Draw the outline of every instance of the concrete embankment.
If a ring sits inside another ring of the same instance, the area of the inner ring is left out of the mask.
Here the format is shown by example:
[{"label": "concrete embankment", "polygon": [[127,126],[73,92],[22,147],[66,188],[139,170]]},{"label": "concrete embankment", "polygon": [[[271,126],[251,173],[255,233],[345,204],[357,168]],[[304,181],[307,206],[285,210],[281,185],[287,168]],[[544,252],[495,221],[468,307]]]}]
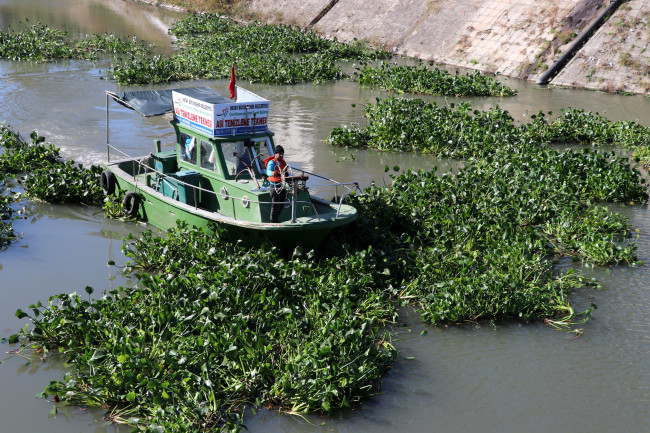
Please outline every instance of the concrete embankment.
[{"label": "concrete embankment", "polygon": [[[325,36],[347,41],[360,39],[400,54],[449,65],[475,69],[536,81],[568,48],[579,34],[589,27],[609,4],[609,0],[340,0],[249,0],[249,10],[268,22],[280,22],[311,28]],[[650,94],[650,54],[647,50],[650,40],[650,3],[646,0],[629,0],[623,2],[594,33],[552,80],[551,84],[610,91]]]}]

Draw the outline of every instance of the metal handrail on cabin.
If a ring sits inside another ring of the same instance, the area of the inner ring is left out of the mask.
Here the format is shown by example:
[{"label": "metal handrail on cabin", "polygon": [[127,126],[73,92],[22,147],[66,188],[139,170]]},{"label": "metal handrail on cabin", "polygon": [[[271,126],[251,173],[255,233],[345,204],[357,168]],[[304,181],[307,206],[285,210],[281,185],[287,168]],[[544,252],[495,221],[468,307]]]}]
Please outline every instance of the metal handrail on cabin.
[{"label": "metal handrail on cabin", "polygon": [[[148,161],[148,157],[143,157],[142,160],[138,160],[122,151],[107,143],[108,157],[110,163],[110,149],[114,150],[133,162],[133,178],[136,190],[138,178],[142,172],[143,167],[146,172],[153,172],[160,176],[162,180],[170,176],[164,173],[160,172],[146,164],[142,161]],[[229,199],[233,199],[233,218],[237,220],[234,204],[234,200],[244,201],[244,197],[238,197],[222,194],[218,192],[205,189],[185,182],[179,179],[175,179],[175,182],[192,188],[194,195],[194,208],[198,210],[197,190],[220,197],[225,200]],[[292,204],[292,222],[295,222],[295,206],[300,203],[310,205],[317,219],[321,219],[315,206],[312,202],[300,200],[291,201],[275,202],[275,204]],[[249,203],[266,204],[273,204],[273,202],[246,199]],[[354,184],[358,186],[356,183],[343,184],[335,181],[336,186]],[[341,202],[336,215],[338,217],[340,213]],[[326,179],[326,177],[315,174],[312,175]],[[312,174],[303,170],[296,169],[302,172]],[[138,169],[136,170],[135,164],[138,164]]]},{"label": "metal handrail on cabin", "polygon": [[[354,191],[347,186],[350,185],[354,185],[356,190],[361,191],[358,182],[352,182],[342,183],[330,178],[314,173],[295,167],[291,167],[291,168],[306,174],[330,181],[334,183],[335,188],[335,197],[339,197],[339,199],[337,212],[336,217],[338,217],[345,197]],[[338,194],[338,189],[339,185],[344,187],[349,191],[340,196]]]}]

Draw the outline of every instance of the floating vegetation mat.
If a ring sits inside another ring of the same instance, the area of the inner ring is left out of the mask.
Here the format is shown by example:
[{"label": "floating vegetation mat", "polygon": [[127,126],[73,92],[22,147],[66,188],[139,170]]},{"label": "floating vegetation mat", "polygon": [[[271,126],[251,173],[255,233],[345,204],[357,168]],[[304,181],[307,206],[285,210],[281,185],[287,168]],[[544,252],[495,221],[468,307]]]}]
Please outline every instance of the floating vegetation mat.
[{"label": "floating vegetation mat", "polygon": [[609,145],[634,149],[639,149],[650,146],[650,129],[632,121],[611,121],[598,113],[588,111],[581,109],[567,108],[562,110],[560,115],[554,118],[552,112],[546,113],[541,112],[532,116],[532,121],[521,126],[520,128],[525,137],[544,143],[573,143],[593,145]]},{"label": "floating vegetation mat", "polygon": [[363,112],[369,123],[364,130],[357,124],[336,128],[330,134],[328,141],[334,146],[361,147],[368,147],[380,150],[414,151],[430,153],[442,156],[461,158],[491,154],[504,144],[513,142],[512,135],[518,132],[509,113],[497,107],[487,111],[472,111],[470,103],[465,102],[447,107],[438,107],[436,103],[429,103],[419,99],[388,98],[366,105]]},{"label": "floating vegetation mat", "polygon": [[149,47],[133,38],[122,38],[109,34],[88,36],[79,40],[72,40],[67,33],[41,24],[33,24],[21,31],[0,32],[0,59],[46,62],[59,59],[95,59],[101,56],[127,54],[116,62],[109,74],[120,84],[152,84],[195,79],[216,79],[230,77],[231,67],[236,62],[238,78],[254,82],[284,84],[307,82],[318,83],[345,77],[337,61],[383,59],[391,57],[390,53],[380,50],[374,50],[360,42],[348,44],[322,38],[312,31],[304,32],[298,28],[284,25],[262,25],[256,22],[246,25],[238,23],[226,17],[214,14],[194,14],[175,23],[169,32],[178,38],[179,50],[169,58],[149,55]]},{"label": "floating vegetation mat", "polygon": [[598,204],[605,201],[625,203],[640,202],[648,197],[636,171],[622,157],[589,149],[563,153],[534,144],[514,146],[506,144],[484,159],[473,159],[455,175],[423,171],[394,174],[391,188],[372,187],[350,199],[360,212],[359,220],[335,233],[332,244],[341,246],[336,250],[304,253],[298,249],[289,258],[272,248],[246,249],[215,236],[182,224],[162,238],[149,233],[125,243],[124,250],[138,284],[91,297],[94,290],[86,287],[87,294],[61,294],[16,313],[19,318],[30,318],[34,326],[8,339],[29,346],[38,353],[59,353],[72,368],[64,379],[51,382],[42,395],[71,405],[108,407],[112,421],[131,424],[142,431],[238,430],[243,424],[245,411],[265,408],[291,412],[327,412],[352,405],[379,391],[380,380],[396,357],[387,323],[397,320],[397,304],[418,305],[426,322],[434,324],[487,320],[539,320],[552,317],[554,326],[566,326],[592,311],[574,312],[569,300],[570,289],[596,283],[570,270],[561,273],[554,269],[557,260],[567,257],[599,265],[634,264],[636,248],[627,219]]},{"label": "floating vegetation mat", "polygon": [[39,136],[35,131],[30,134],[31,143],[26,142],[22,137],[9,126],[0,123],[0,148],[4,148],[4,152],[0,156],[0,174],[5,176],[9,174],[24,173],[24,177],[18,181],[23,187],[27,196],[31,198],[52,203],[76,203],[90,205],[101,205],[104,200],[103,192],[99,184],[99,180],[101,173],[101,167],[92,165],[87,169],[71,160],[65,161],[60,157],[59,150],[54,145],[45,143],[45,138]]},{"label": "floating vegetation mat", "polygon": [[0,29],[0,59],[6,59],[16,61],[28,61],[45,62],[60,59],[75,59],[92,60],[104,55],[129,54],[135,56],[145,56],[148,47],[137,41],[135,37],[130,39],[117,37],[111,34],[96,35],[88,36],[77,41],[71,40],[68,33],[39,24],[33,24],[21,31],[12,31],[4,32]]},{"label": "floating vegetation mat", "polygon": [[5,186],[5,179],[0,173],[0,250],[5,249],[12,241],[16,239],[17,235],[13,229],[12,222],[15,218],[14,212],[12,206],[15,200],[15,195]]},{"label": "floating vegetation mat", "polygon": [[304,32],[297,28],[284,25],[263,25],[256,22],[246,25],[237,23],[224,16],[212,14],[194,14],[175,23],[169,32],[178,38],[179,51],[169,58],[155,57],[151,58],[139,57],[114,65],[113,76],[118,83],[129,84],[159,83],[192,79],[216,79],[230,77],[232,64],[236,64],[237,78],[268,84],[292,84],[304,82],[316,83],[343,78],[344,74],[335,62],[345,60],[388,58],[390,54],[380,50],[372,50],[361,43],[347,44],[321,38],[312,31]]},{"label": "floating vegetation mat", "polygon": [[[28,198],[54,203],[75,203],[87,205],[103,205],[104,195],[99,183],[101,168],[93,165],[87,168],[70,160],[65,162],[60,156],[59,151],[54,145],[45,143],[44,137],[40,137],[35,131],[30,134],[31,142],[27,142],[15,131],[10,126],[0,123],[0,248],[4,248],[16,238],[11,222],[16,218],[11,205],[19,199],[19,195],[7,187],[7,179],[12,178],[20,184]],[[22,175],[16,179],[16,174]]]},{"label": "floating vegetation mat", "polygon": [[416,66],[402,66],[392,65],[382,62],[378,67],[365,66],[354,74],[361,85],[379,87],[385,90],[395,91],[399,93],[413,93],[431,95],[460,96],[512,96],[518,93],[495,79],[482,74],[478,71],[462,74],[457,71],[454,75],[447,71],[436,68],[432,69],[423,64]]},{"label": "floating vegetation mat", "polygon": [[631,121],[612,122],[598,114],[579,109],[567,108],[552,121],[548,120],[554,113],[532,115],[532,122],[517,126],[509,112],[498,107],[485,111],[473,110],[468,102],[441,107],[434,102],[426,102],[420,99],[409,99],[394,97],[367,104],[363,110],[368,124],[362,129],[357,123],[335,128],[327,139],[334,146],[366,147],[375,149],[431,153],[442,156],[461,158],[484,157],[510,145],[517,146],[521,143],[535,143],[540,145],[552,143],[601,145],[617,146],[633,149],[640,159],[650,143],[650,129]]},{"label": "floating vegetation mat", "polygon": [[237,430],[246,407],[261,407],[293,412],[328,411],[349,406],[378,391],[377,385],[396,353],[382,331],[382,324],[395,316],[395,306],[382,291],[384,275],[373,267],[377,260],[370,251],[349,254],[344,257],[318,260],[312,255],[296,255],[286,260],[275,249],[246,250],[195,229],[181,226],[164,238],[149,234],[125,246],[133,268],[148,273],[138,274],[137,286],[111,291],[99,299],[88,300],[78,294],[54,296],[46,306],[34,305],[27,312],[17,311],[17,317],[32,316],[35,327],[27,336],[41,351],[60,353],[74,369],[63,380],[50,383],[44,392],[72,405],[111,406],[112,421],[129,423],[147,431],[198,431]]}]

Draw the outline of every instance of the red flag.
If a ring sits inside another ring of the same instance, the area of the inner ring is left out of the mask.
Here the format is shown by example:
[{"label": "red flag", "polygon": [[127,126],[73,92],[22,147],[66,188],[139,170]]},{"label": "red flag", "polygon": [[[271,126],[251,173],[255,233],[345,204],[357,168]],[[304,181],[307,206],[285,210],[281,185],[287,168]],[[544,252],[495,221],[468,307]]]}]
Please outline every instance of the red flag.
[{"label": "red flag", "polygon": [[235,72],[234,63],[231,70],[231,76],[229,86],[230,93],[231,95],[230,99],[231,99],[235,98],[236,94],[235,77]]}]

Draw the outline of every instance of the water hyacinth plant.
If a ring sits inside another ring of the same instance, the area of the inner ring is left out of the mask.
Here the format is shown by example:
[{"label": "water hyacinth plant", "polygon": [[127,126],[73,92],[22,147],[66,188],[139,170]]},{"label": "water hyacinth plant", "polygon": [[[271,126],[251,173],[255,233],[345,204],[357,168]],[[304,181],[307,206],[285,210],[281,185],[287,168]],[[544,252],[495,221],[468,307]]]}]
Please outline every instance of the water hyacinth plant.
[{"label": "water hyacinth plant", "polygon": [[53,29],[41,24],[36,24],[31,26],[20,32],[4,32],[0,29],[0,58],[12,60],[47,61],[60,58],[73,58],[73,50],[70,48],[65,39],[67,33]]},{"label": "water hyacinth plant", "polygon": [[269,246],[250,250],[217,237],[181,224],[164,238],[148,233],[124,244],[129,269],[136,272],[138,285],[113,291],[96,300],[86,300],[78,294],[53,296],[46,306],[36,304],[16,313],[19,318],[30,316],[34,326],[9,340],[29,342],[35,350],[62,354],[73,369],[63,380],[51,382],[44,393],[70,404],[108,406],[114,421],[132,424],[142,431],[185,431],[198,428],[238,430],[246,408],[266,407],[295,412],[332,411],[372,394],[395,355],[385,323],[396,320],[396,302],[419,305],[424,319],[432,324],[485,320],[554,318],[573,314],[568,295],[571,289],[591,283],[574,272],[555,273],[553,260],[568,256],[598,264],[634,263],[637,258],[626,219],[595,204],[599,201],[629,202],[647,199],[636,172],[622,157],[588,150],[564,153],[534,146],[499,150],[485,159],[474,159],[456,175],[422,171],[401,173],[390,188],[369,187],[364,194],[351,197],[361,216],[356,224],[336,234],[350,243],[334,256],[296,251],[288,258]]},{"label": "water hyacinth plant", "polygon": [[484,160],[474,160],[455,175],[430,172],[407,172],[395,177],[392,188],[373,188],[357,198],[355,204],[362,212],[354,232],[360,242],[384,246],[396,265],[391,271],[403,275],[402,283],[393,287],[395,297],[420,305],[425,319],[431,323],[458,322],[481,319],[536,318],[560,315],[571,310],[567,295],[572,287],[584,285],[586,281],[576,274],[557,275],[554,271],[554,258],[570,257],[599,265],[634,264],[636,247],[630,240],[631,231],[625,218],[596,204],[602,200],[618,202],[640,202],[648,198],[636,172],[624,159],[587,150],[562,154],[554,150],[534,148],[519,151],[511,147]]},{"label": "water hyacinth plant", "polygon": [[375,67],[365,65],[354,74],[360,85],[372,86],[400,93],[413,93],[431,95],[460,96],[511,96],[516,95],[517,91],[513,90],[494,79],[482,74],[478,71],[470,72],[462,75],[457,71],[453,75],[447,71],[436,68],[432,69],[423,64],[417,66],[399,66],[395,64],[391,65],[384,62]]},{"label": "water hyacinth plant", "polygon": [[121,189],[113,194],[105,195],[104,200],[103,208],[106,218],[125,221],[134,221],[138,219],[139,215],[127,215],[124,206],[124,200],[127,192]]},{"label": "water hyacinth plant", "polygon": [[12,221],[14,220],[15,216],[12,206],[15,200],[15,195],[6,186],[4,177],[0,172],[0,250],[6,248],[17,236],[13,228]]},{"label": "water hyacinth plant", "polygon": [[0,172],[13,174],[48,167],[60,163],[59,149],[50,144],[44,144],[45,138],[39,136],[35,131],[31,133],[30,137],[32,141],[28,143],[16,132],[9,126],[1,123],[0,130],[2,134],[2,141],[0,145],[4,148],[4,152],[0,156]]},{"label": "water hyacinth plant", "polygon": [[[12,205],[15,200],[15,195],[7,185],[7,179],[9,175],[6,170],[0,168],[0,250],[5,248],[16,238],[16,234],[13,228],[12,222],[15,218],[15,214]],[[0,162],[7,151],[3,149],[7,146],[13,145],[20,137],[18,133],[3,123],[0,123]]]},{"label": "water hyacinth plant", "polygon": [[514,141],[512,137],[519,134],[511,116],[508,112],[498,107],[485,111],[472,111],[470,103],[451,104],[447,107],[439,107],[435,102],[431,103],[418,99],[391,98],[377,99],[376,103],[367,104],[364,108],[364,115],[368,121],[365,129],[361,129],[358,124],[334,129],[328,138],[329,143],[336,146],[361,147],[368,147],[380,150],[390,150],[431,153],[442,156],[461,158],[491,154],[505,143]]},{"label": "water hyacinth plant", "polygon": [[252,22],[248,24],[241,24],[231,20],[227,17],[213,14],[192,14],[186,18],[175,22],[169,33],[179,38],[179,46],[203,46],[206,42],[210,46],[235,53],[241,49],[241,56],[253,53],[288,53],[293,54],[316,53],[329,53],[339,60],[381,59],[391,56],[382,50],[375,50],[360,42],[356,41],[352,45],[322,38],[312,31],[304,31],[293,26],[283,25],[265,25],[258,22]]},{"label": "water hyacinth plant", "polygon": [[86,168],[69,160],[64,163],[58,164],[47,168],[43,168],[27,173],[23,181],[23,185],[27,196],[51,203],[77,203],[89,205],[99,205],[103,203],[104,197],[103,189],[99,186],[99,181],[102,171],[101,167],[94,165]]},{"label": "water hyacinth plant", "polygon": [[144,56],[147,51],[146,47],[137,41],[135,37],[128,39],[123,39],[110,34],[88,36],[76,42],[70,39],[68,33],[38,23],[26,27],[23,31],[15,32],[10,29],[7,33],[0,30],[0,59],[5,59],[17,61],[27,61],[46,62],[58,59],[76,59],[91,60],[103,55],[129,54],[135,56]]},{"label": "water hyacinth plant", "polygon": [[249,81],[270,84],[292,84],[304,82],[318,83],[343,78],[344,74],[335,62],[343,60],[373,59],[390,57],[388,53],[378,50],[371,50],[361,43],[347,44],[321,38],[313,32],[284,25],[265,25],[255,22],[246,25],[238,23],[226,17],[214,14],[193,14],[175,23],[169,32],[177,37],[180,48],[177,53],[168,58],[156,57],[152,58],[138,57],[114,65],[113,76],[118,83],[125,84],[157,83],[193,79],[216,79],[230,77],[232,63],[236,61],[238,77]]},{"label": "water hyacinth plant", "polygon": [[0,156],[0,173],[8,174],[25,173],[24,179],[19,179],[28,197],[54,203],[77,203],[89,205],[101,205],[103,201],[103,192],[99,184],[99,178],[101,174],[101,169],[98,165],[86,168],[71,161],[65,161],[60,157],[59,150],[54,145],[45,143],[45,138],[38,135],[35,131],[30,134],[31,143],[27,143],[20,135],[9,126],[0,123],[0,147],[4,148],[4,152]]},{"label": "water hyacinth plant", "polygon": [[600,114],[580,109],[569,108],[563,109],[560,115],[549,121],[553,113],[545,113],[541,112],[536,115],[531,116],[532,121],[521,126],[524,136],[546,143],[575,143],[595,145],[611,145],[633,149],[641,146],[645,147],[650,145],[650,129],[632,121],[611,121]]},{"label": "water hyacinth plant", "polygon": [[498,107],[486,111],[472,110],[470,103],[451,104],[447,107],[438,107],[436,103],[430,103],[422,100],[393,97],[367,104],[363,109],[368,125],[363,129],[357,124],[346,125],[333,130],[328,138],[329,143],[336,146],[419,152],[461,158],[487,156],[507,144],[534,143],[541,145],[554,143],[569,144],[609,145],[632,149],[637,157],[645,156],[650,142],[650,129],[631,121],[613,122],[598,114],[579,109],[566,108],[559,116],[549,121],[553,113],[541,113],[531,116],[531,122],[517,126],[509,112]]},{"label": "water hyacinth plant", "polygon": [[116,290],[90,301],[77,294],[53,296],[47,306],[33,305],[28,312],[16,312],[21,319],[29,314],[35,325],[28,338],[41,350],[59,352],[74,369],[62,381],[52,382],[44,392],[70,404],[114,407],[112,420],[136,425],[140,430],[176,432],[195,430],[238,430],[246,407],[265,407],[295,412],[330,411],[340,407],[347,407],[378,391],[377,385],[396,353],[380,327],[395,316],[395,306],[380,291],[382,275],[366,263],[364,255],[354,253],[340,259],[320,260],[310,254],[284,258],[274,249],[247,250],[195,229],[181,226],[164,238],[147,233],[142,239],[125,245],[133,267],[153,274],[138,274],[138,286]]}]

